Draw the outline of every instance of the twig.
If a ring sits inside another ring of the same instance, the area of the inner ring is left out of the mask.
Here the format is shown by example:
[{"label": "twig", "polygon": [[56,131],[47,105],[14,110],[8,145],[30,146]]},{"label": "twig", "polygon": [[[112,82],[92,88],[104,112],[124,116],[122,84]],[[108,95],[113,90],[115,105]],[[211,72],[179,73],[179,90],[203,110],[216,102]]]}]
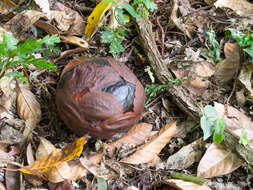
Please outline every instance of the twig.
[{"label": "twig", "polygon": [[224,115],[228,116],[229,118],[228,112],[228,108],[230,101],[231,98],[235,91],[237,80],[237,76],[236,79],[234,81],[232,90],[227,100],[225,107],[225,111]]},{"label": "twig", "polygon": [[159,27],[161,31],[161,56],[164,57],[164,42],[165,36],[163,28],[160,23],[159,21],[159,17],[157,17],[156,20],[157,24]]}]

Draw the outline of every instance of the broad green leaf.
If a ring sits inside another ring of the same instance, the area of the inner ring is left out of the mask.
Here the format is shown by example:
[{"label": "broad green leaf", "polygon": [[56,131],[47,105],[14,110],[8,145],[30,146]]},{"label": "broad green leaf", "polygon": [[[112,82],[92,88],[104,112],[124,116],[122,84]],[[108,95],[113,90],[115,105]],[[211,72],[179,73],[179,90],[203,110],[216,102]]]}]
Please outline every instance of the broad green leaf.
[{"label": "broad green leaf", "polygon": [[123,13],[124,11],[123,10],[119,8],[115,8],[116,16],[120,19],[120,23],[124,23],[125,25],[126,21],[125,17]]},{"label": "broad green leaf", "polygon": [[240,137],[239,143],[245,146],[249,145],[250,143],[250,142],[247,136],[248,136],[247,131],[243,130]]},{"label": "broad green leaf", "polygon": [[209,105],[208,105],[204,107],[204,115],[209,119],[207,120],[214,121],[217,119],[218,114],[216,110],[213,106]]},{"label": "broad green leaf", "polygon": [[33,58],[35,59],[30,59],[26,62],[28,65],[32,64],[39,69],[46,69],[55,70],[56,68],[56,66],[52,63],[51,63],[47,60],[46,60],[43,58]]},{"label": "broad green leaf", "polygon": [[202,116],[200,122],[201,127],[204,134],[203,140],[205,140],[209,138],[213,133],[214,129],[213,124],[213,122],[212,122],[207,118],[204,116]]},{"label": "broad green leaf", "polygon": [[59,43],[60,41],[60,39],[58,35],[56,34],[50,36],[49,35],[45,36],[41,41],[40,39],[40,43],[46,44],[49,45],[54,45],[55,43]]},{"label": "broad green leaf", "polygon": [[16,46],[18,42],[18,40],[14,37],[12,33],[2,33],[2,37],[3,39],[0,43],[0,54],[5,56],[7,57],[11,56],[11,54],[15,55],[15,51],[17,47]]},{"label": "broad green leaf", "polygon": [[103,178],[98,177],[96,178],[97,180],[97,184],[98,190],[107,190],[108,189],[106,180]]},{"label": "broad green leaf", "polygon": [[85,29],[85,35],[89,38],[90,38],[93,32],[100,22],[104,15],[107,10],[111,8],[112,3],[108,0],[103,0],[97,5],[89,16],[87,25]]},{"label": "broad green leaf", "polygon": [[234,39],[237,42],[239,46],[243,47],[251,45],[253,45],[253,35],[247,34],[245,34],[237,30],[233,29],[229,29],[229,34],[233,40]]},{"label": "broad green leaf", "polygon": [[147,9],[151,10],[152,11],[157,9],[157,4],[155,3],[151,0],[143,0],[143,2]]},{"label": "broad green leaf", "polygon": [[135,18],[139,18],[141,16],[139,16],[131,5],[127,3],[121,3],[120,6],[122,6],[129,14]]},{"label": "broad green leaf", "polygon": [[243,49],[244,51],[252,57],[253,57],[253,45],[249,46],[251,47],[245,48]]},{"label": "broad green leaf", "polygon": [[222,118],[220,118],[216,120],[216,125],[213,137],[213,141],[218,144],[219,144],[223,141],[224,137],[225,123],[224,119]]}]

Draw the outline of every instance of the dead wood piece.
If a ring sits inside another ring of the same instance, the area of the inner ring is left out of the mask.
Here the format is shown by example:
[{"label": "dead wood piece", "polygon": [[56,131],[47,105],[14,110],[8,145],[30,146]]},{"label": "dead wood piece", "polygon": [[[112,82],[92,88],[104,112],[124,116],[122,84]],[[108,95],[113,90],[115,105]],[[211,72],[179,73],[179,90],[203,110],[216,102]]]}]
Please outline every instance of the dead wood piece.
[{"label": "dead wood piece", "polygon": [[[151,23],[148,19],[140,18],[136,20],[136,24],[137,30],[143,46],[144,51],[148,58],[152,68],[159,80],[163,84],[168,84],[168,79],[173,76],[167,66],[162,60],[162,58],[153,39],[151,35],[152,33],[151,29],[152,27]],[[167,89],[168,92],[180,108],[187,114],[195,120],[199,121],[202,114],[199,103],[196,100],[188,91],[188,90],[181,86],[175,85]],[[253,164],[253,151],[251,148],[240,145],[238,139],[231,134],[227,131],[225,131],[223,145],[230,149],[239,155],[243,159],[250,164]]]}]

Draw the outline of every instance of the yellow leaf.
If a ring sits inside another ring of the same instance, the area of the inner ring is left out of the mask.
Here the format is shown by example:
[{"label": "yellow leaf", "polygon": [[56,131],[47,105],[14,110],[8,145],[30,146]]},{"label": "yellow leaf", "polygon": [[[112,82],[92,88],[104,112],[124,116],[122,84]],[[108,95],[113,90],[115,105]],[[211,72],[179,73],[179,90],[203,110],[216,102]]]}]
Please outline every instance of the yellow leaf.
[{"label": "yellow leaf", "polygon": [[89,38],[90,38],[93,32],[97,26],[99,24],[105,13],[111,6],[111,2],[108,0],[102,0],[94,9],[90,15],[89,15],[88,19],[88,23],[85,29],[85,35]]},{"label": "yellow leaf", "polygon": [[22,167],[18,170],[24,173],[29,174],[40,175],[46,172],[60,164],[71,160],[75,157],[78,156],[78,158],[81,154],[83,149],[83,145],[87,142],[86,141],[85,137],[82,137],[78,139],[73,143],[66,146],[60,151],[56,149],[55,149],[48,155],[43,156],[40,160],[36,161],[31,164],[27,166]]}]

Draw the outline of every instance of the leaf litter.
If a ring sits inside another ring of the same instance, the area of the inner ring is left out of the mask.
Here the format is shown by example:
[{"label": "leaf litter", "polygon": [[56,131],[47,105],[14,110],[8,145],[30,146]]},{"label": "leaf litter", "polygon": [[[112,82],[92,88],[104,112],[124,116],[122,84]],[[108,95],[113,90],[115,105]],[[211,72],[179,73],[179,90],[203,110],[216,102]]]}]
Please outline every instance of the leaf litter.
[{"label": "leaf litter", "polygon": [[[69,135],[61,122],[54,118],[45,118],[45,99],[53,98],[57,76],[53,74],[43,73],[37,78],[43,85],[46,79],[54,84],[46,94],[40,86],[21,87],[16,84],[18,95],[13,91],[7,92],[2,89],[1,104],[1,136],[2,155],[11,161],[13,157],[8,154],[6,148],[14,144],[21,145],[26,149],[28,166],[23,167],[23,171],[29,172],[33,171],[34,176],[39,176],[42,172],[44,181],[50,181],[47,187],[51,189],[75,189],[82,189],[81,183],[85,183],[87,188],[93,189],[97,184],[98,188],[149,189],[154,181],[160,181],[178,189],[209,189],[215,187],[247,187],[251,189],[251,185],[242,182],[250,179],[250,174],[242,175],[247,170],[243,160],[230,150],[220,145],[211,144],[203,156],[205,144],[201,139],[202,135],[196,124],[192,123],[187,124],[187,129],[179,129],[188,119],[186,114],[182,114],[176,107],[176,102],[181,100],[174,101],[164,92],[158,95],[145,109],[141,123],[133,128],[122,137],[115,141],[101,143],[99,150],[95,148],[95,139],[89,140],[80,158],[69,161],[64,159],[57,164],[52,161],[53,169],[40,170],[36,165],[40,159],[55,159],[59,153],[55,147],[64,147],[61,143],[66,144],[74,141],[77,137],[73,134]],[[159,7],[150,17],[160,16],[160,26],[152,19],[154,39],[159,49],[164,42],[165,46],[164,52],[168,56],[173,49],[179,48],[171,44],[175,39],[181,45],[192,39],[197,35],[199,39],[195,45],[191,44],[182,51],[178,51],[169,61],[169,67],[177,79],[183,79],[182,88],[187,89],[191,98],[199,100],[199,104],[214,104],[219,116],[225,120],[227,130],[248,147],[252,146],[252,136],[251,105],[252,101],[251,72],[251,60],[241,62],[245,57],[236,43],[224,37],[226,30],[230,27],[245,31],[252,21],[252,2],[244,0],[238,1],[229,1],[224,0],[195,2],[177,0],[169,2],[156,1]],[[50,9],[48,1],[39,4],[42,11],[33,10],[20,12],[3,24],[5,30],[12,31],[20,40],[29,37],[38,39],[36,26],[46,33],[59,34],[65,47],[61,46],[62,56],[55,59],[55,63],[60,67],[71,57],[81,55],[89,57],[95,54],[99,56],[108,56],[107,50],[98,38],[101,33],[93,31],[101,30],[97,26],[103,24],[103,16],[106,11],[102,11],[95,24],[90,31],[85,31],[85,22],[95,5],[92,1],[62,4],[58,2],[51,4]],[[221,48],[221,61],[217,62],[202,51],[211,49],[199,33],[207,30],[209,25],[216,34],[218,44],[214,47]],[[134,61],[133,57],[145,56],[134,43],[131,43],[133,50],[122,53],[121,57],[129,62],[134,71],[138,73],[145,85],[151,82],[145,79],[144,69]],[[168,169],[199,176],[209,178],[208,184],[198,185],[186,180],[180,180],[170,179],[172,175]],[[238,79],[241,83],[234,90],[236,94],[236,100],[233,95],[230,102],[229,97],[233,81]],[[7,5],[2,13],[7,14],[12,8],[11,1],[6,1]],[[130,38],[137,34],[131,31],[129,35],[125,40],[130,44]],[[37,150],[36,162],[32,162],[33,149]],[[163,32],[166,34],[163,43],[159,35]],[[26,140],[33,143],[28,146],[21,142]],[[13,177],[6,175],[6,184]],[[29,129],[28,133],[21,134],[22,129]],[[171,103],[165,106],[164,99],[168,99]],[[115,26],[116,21],[111,19],[111,26]],[[89,43],[85,39],[85,34],[90,38]],[[29,182],[35,186],[40,185],[33,181]],[[29,140],[25,134],[33,134]],[[9,86],[10,82],[4,81],[4,85]],[[229,177],[232,183],[225,183]],[[241,182],[236,182],[238,175]],[[237,26],[230,25],[233,21]],[[22,1],[17,5],[22,7]],[[171,122],[177,120],[177,125]],[[79,47],[72,50],[73,46]],[[18,115],[21,119],[14,118]],[[83,7],[81,11],[77,7]],[[36,96],[32,93],[37,91]],[[161,27],[167,30],[162,31]],[[168,23],[169,19],[173,23]],[[156,78],[155,82],[160,82]],[[226,105],[227,101],[231,105]],[[222,176],[218,178],[214,176]]]}]

